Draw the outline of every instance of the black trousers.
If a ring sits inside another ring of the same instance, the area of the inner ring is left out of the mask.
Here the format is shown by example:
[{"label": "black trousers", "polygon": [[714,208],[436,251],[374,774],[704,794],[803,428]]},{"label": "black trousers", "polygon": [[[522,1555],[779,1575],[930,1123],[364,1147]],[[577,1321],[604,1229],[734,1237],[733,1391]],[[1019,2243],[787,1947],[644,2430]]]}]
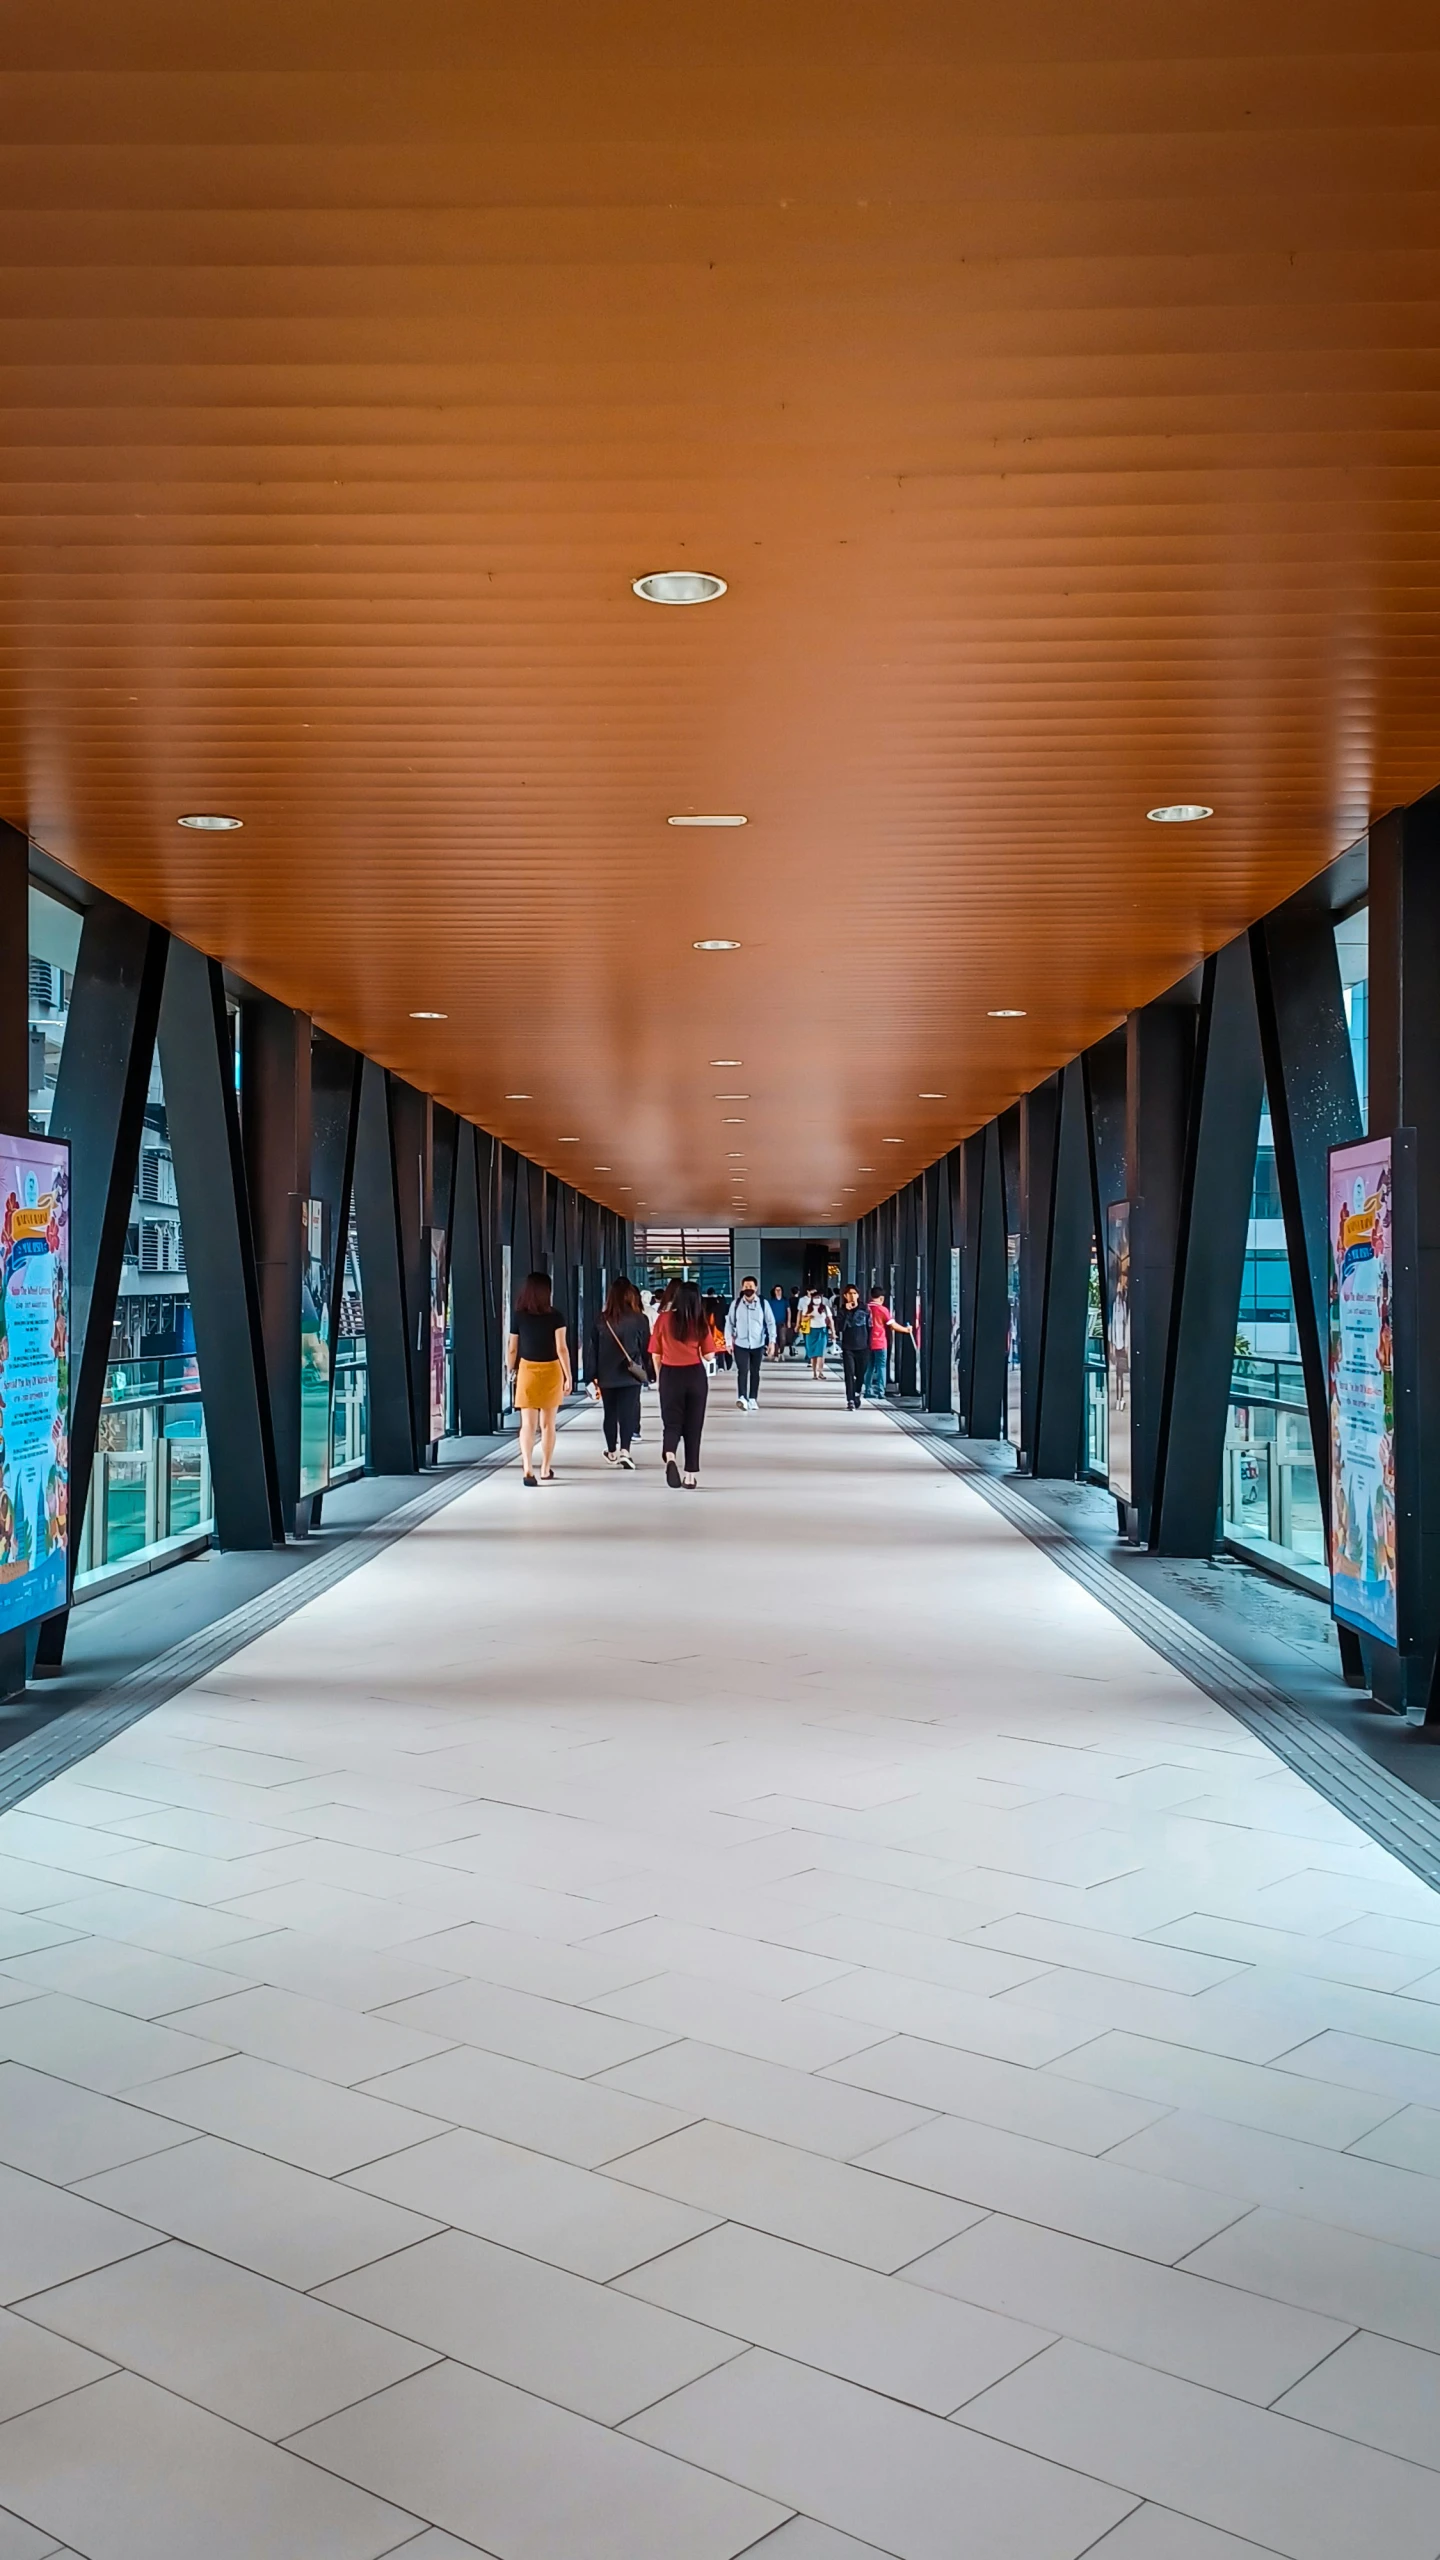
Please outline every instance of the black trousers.
[{"label": "black trousers", "polygon": [[685,1472],[697,1473],[709,1382],[703,1365],[661,1365],[658,1373],[663,1449],[668,1454],[677,1453],[683,1440]]},{"label": "black trousers", "polygon": [[639,1423],[641,1390],[639,1383],[626,1383],[612,1387],[601,1387],[605,1445],[610,1452],[617,1448],[628,1450]]},{"label": "black trousers", "polygon": [[847,1401],[847,1405],[855,1405],[861,1401],[868,1356],[868,1346],[853,1347],[847,1342],[842,1342],[842,1362]]},{"label": "black trousers", "polygon": [[763,1348],[747,1348],[737,1344],[735,1349],[737,1397],[757,1400],[763,1356]]}]

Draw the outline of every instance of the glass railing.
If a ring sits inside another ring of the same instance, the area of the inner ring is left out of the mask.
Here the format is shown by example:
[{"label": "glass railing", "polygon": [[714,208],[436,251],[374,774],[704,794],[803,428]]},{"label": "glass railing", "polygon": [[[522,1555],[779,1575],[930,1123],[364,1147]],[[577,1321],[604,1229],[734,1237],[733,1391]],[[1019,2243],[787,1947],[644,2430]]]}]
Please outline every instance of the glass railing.
[{"label": "glass railing", "polygon": [[76,1588],[117,1565],[154,1556],[213,1531],[213,1498],[197,1367],[193,1357],[111,1363],[101,1412],[90,1492],[76,1555]]},{"label": "glass railing", "polygon": [[1105,1348],[1098,1308],[1091,1306],[1088,1316],[1085,1349],[1085,1470],[1087,1475],[1103,1484],[1108,1482],[1108,1411]]},{"label": "glass railing", "polygon": [[1222,1515],[1225,1535],[1276,1561],[1289,1562],[1323,1578],[1326,1561],[1323,1515],[1300,1360],[1237,1354],[1233,1366],[1223,1465]]},{"label": "glass railing", "polygon": [[338,1477],[362,1471],[368,1458],[368,1376],[363,1343],[357,1345],[353,1338],[343,1337],[337,1359],[334,1381],[331,1475]]}]

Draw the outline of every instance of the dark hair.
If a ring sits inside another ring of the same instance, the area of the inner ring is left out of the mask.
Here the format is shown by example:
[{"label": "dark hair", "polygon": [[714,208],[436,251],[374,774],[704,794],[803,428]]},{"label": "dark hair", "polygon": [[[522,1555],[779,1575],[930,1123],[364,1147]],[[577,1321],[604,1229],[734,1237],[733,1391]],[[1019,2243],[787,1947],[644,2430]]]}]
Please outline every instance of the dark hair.
[{"label": "dark hair", "polygon": [[516,1315],[543,1315],[553,1312],[552,1283],[549,1274],[543,1271],[531,1271],[522,1285],[515,1303]]},{"label": "dark hair", "polygon": [[672,1339],[681,1344],[700,1344],[708,1339],[708,1321],[697,1284],[687,1281],[677,1281],[672,1284],[667,1296],[666,1312]]},{"label": "dark hair", "polygon": [[742,1290],[747,1285],[754,1287],[758,1287],[758,1283],[754,1275],[747,1274],[741,1279],[740,1286]]},{"label": "dark hair", "polygon": [[642,1311],[640,1294],[633,1281],[623,1274],[617,1274],[611,1282],[602,1314],[606,1320],[613,1320]]}]

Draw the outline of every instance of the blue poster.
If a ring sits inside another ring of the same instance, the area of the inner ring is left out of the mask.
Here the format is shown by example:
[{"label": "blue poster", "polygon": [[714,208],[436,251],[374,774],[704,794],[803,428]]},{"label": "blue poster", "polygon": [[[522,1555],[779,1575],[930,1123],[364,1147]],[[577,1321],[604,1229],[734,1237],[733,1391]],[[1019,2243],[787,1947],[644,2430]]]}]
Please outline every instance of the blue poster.
[{"label": "blue poster", "polygon": [[0,1135],[0,1511],[0,1630],[23,1625],[66,1605],[69,1459],[69,1151],[65,1141]]}]

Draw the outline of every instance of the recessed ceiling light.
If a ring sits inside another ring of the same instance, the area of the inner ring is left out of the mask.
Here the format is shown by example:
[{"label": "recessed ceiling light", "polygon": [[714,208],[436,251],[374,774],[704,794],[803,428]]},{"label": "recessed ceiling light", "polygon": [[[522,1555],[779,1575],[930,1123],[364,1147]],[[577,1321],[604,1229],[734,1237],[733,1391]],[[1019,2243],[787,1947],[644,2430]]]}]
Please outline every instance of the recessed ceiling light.
[{"label": "recessed ceiling light", "polygon": [[752,1098],[748,1092],[728,1092],[714,1095],[713,1099],[726,1101]]},{"label": "recessed ceiling light", "polygon": [[1211,807],[1201,804],[1169,804],[1149,809],[1146,814],[1148,820],[1158,823],[1177,824],[1191,823],[1207,819],[1215,813]]},{"label": "recessed ceiling light", "polygon": [[614,1169],[607,1165],[597,1164],[592,1167],[593,1170],[604,1172],[610,1172]]},{"label": "recessed ceiling light", "polygon": [[945,1094],[940,1092],[926,1092],[919,1094],[917,1098],[926,1100],[946,1098]]},{"label": "recessed ceiling light", "polygon": [[987,1018],[998,1019],[1021,1019],[1026,1018],[1025,1009],[1015,1008],[992,1008],[988,1010]]},{"label": "recessed ceiling light", "polygon": [[722,1124],[726,1126],[733,1126],[746,1125],[743,1116],[731,1115],[726,1118]]},{"label": "recessed ceiling light", "polygon": [[843,1186],[844,1196],[853,1196],[856,1188],[855,1186]]},{"label": "recessed ceiling light", "polygon": [[743,1065],[743,1061],[737,1058],[716,1058],[709,1061],[710,1065],[715,1068],[738,1068]]},{"label": "recessed ceiling light", "polygon": [[870,1174],[874,1172],[875,1168],[864,1167],[860,1167],[856,1170],[862,1174]]},{"label": "recessed ceiling light", "polygon": [[239,817],[223,814],[195,813],[178,816],[177,824],[190,830],[208,832],[223,832],[239,830],[244,822]]},{"label": "recessed ceiling light", "polygon": [[702,938],[693,942],[692,947],[698,951],[708,952],[734,951],[742,947],[737,940],[725,938]]},{"label": "recessed ceiling light", "polygon": [[560,1136],[557,1142],[563,1144],[575,1144],[579,1143],[578,1138],[571,1136]]},{"label": "recessed ceiling light", "polygon": [[527,1093],[510,1093],[505,1096],[506,1100],[517,1101],[527,1101],[533,1098]]},{"label": "recessed ceiling light", "polygon": [[893,1145],[901,1145],[904,1143],[903,1139],[896,1137],[887,1137],[882,1139],[882,1143]]},{"label": "recessed ceiling light", "polygon": [[736,828],[745,826],[748,822],[744,814],[679,814],[670,816],[667,820],[668,826],[684,828]]},{"label": "recessed ceiling light", "polygon": [[632,592],[642,600],[668,605],[692,605],[714,600],[726,592],[726,582],[713,574],[687,570],[673,570],[648,574],[632,582]]},{"label": "recessed ceiling light", "polygon": [[431,1010],[413,1010],[408,1017],[413,1020],[426,1021],[442,1021],[448,1019],[448,1015],[443,1012]]}]

